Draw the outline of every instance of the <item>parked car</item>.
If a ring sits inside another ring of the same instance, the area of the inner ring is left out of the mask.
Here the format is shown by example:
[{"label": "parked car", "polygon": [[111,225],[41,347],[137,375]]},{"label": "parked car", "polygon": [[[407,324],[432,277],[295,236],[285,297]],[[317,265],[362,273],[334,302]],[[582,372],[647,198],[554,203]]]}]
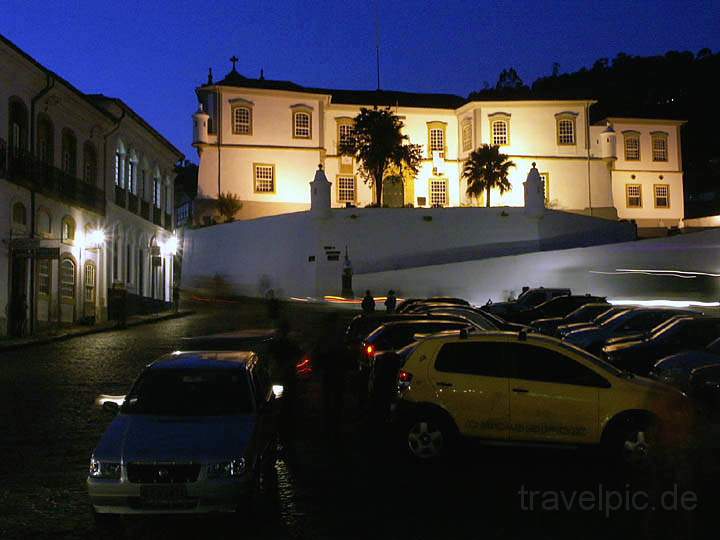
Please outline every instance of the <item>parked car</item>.
[{"label": "parked car", "polygon": [[460,314],[438,315],[432,312],[414,313],[398,313],[376,312],[377,313],[359,315],[353,318],[350,322],[346,330],[344,339],[349,358],[354,359],[359,364],[360,358],[363,351],[363,341],[376,329],[386,323],[399,321],[434,320],[438,319],[448,321],[467,322],[468,318],[464,315]]},{"label": "parked car", "polygon": [[699,409],[709,423],[716,424],[720,423],[720,364],[711,364],[695,368],[691,373],[690,378],[690,396],[697,402]]},{"label": "parked car", "polygon": [[552,317],[563,317],[578,308],[586,304],[591,303],[606,302],[605,298],[587,294],[583,295],[564,295],[556,297],[532,308],[508,316],[508,320],[516,323],[529,324],[538,319]]},{"label": "parked car", "polygon": [[412,457],[422,460],[437,458],[448,451],[458,435],[487,441],[518,444],[539,444],[603,445],[614,455],[630,460],[643,459],[647,454],[652,440],[645,433],[652,428],[663,445],[667,440],[665,436],[688,428],[692,417],[692,405],[682,393],[662,383],[632,376],[578,348],[553,338],[536,334],[489,332],[468,335],[451,332],[422,340],[409,355],[398,375],[397,423],[408,452]]},{"label": "parked car", "polygon": [[411,313],[429,313],[436,314],[439,312],[451,313],[456,316],[460,316],[465,317],[477,322],[484,321],[498,329],[511,331],[530,330],[527,326],[509,322],[496,315],[472,306],[463,306],[441,303],[425,303],[419,304],[414,308]]},{"label": "parked car", "polygon": [[470,304],[467,300],[453,297],[445,297],[437,296],[439,297],[419,298],[413,298],[404,300],[397,308],[397,313],[402,313],[406,312],[416,305],[426,303],[438,303],[469,306]]},{"label": "parked car", "polygon": [[608,302],[601,302],[599,303],[589,303],[581,306],[563,317],[552,317],[536,319],[530,325],[534,331],[547,335],[554,336],[558,326],[579,323],[588,323],[612,307]]},{"label": "parked car", "polygon": [[482,307],[483,310],[490,312],[506,319],[510,317],[512,314],[532,308],[558,296],[565,296],[571,294],[571,290],[566,288],[548,288],[540,287],[538,288],[530,288],[521,293],[516,300],[494,303],[490,302]]},{"label": "parked car", "polygon": [[678,317],[658,330],[631,340],[615,342],[604,347],[603,351],[609,361],[618,368],[642,375],[648,375],[657,361],[662,358],[680,351],[701,350],[720,337],[720,317]]},{"label": "parked car", "polygon": [[234,512],[242,509],[249,499],[259,494],[263,479],[273,470],[276,450],[276,414],[279,401],[274,395],[264,362],[253,352],[178,352],[163,357],[145,368],[119,406],[108,400],[103,407],[118,412],[92,453],[87,481],[87,489],[99,526],[111,526],[112,517],[121,514]]},{"label": "parked car", "polygon": [[594,318],[594,319],[588,322],[580,322],[558,325],[554,336],[562,339],[570,333],[577,330],[599,326],[612,317],[619,313],[630,310],[627,308],[614,306],[608,309]]},{"label": "parked car", "polygon": [[690,379],[692,371],[698,368],[710,365],[720,365],[720,351],[712,351],[711,346],[715,345],[716,347],[720,340],[717,340],[703,350],[691,351],[687,351],[670,355],[662,358],[655,363],[651,370],[650,375],[657,380],[676,387],[687,394],[690,390]]},{"label": "parked car", "polygon": [[619,313],[607,319],[601,325],[576,330],[567,334],[564,339],[573,344],[585,349],[594,354],[600,354],[606,341],[612,338],[648,332],[661,323],[673,317],[683,315],[695,315],[699,313],[685,310],[666,308],[634,308]]}]

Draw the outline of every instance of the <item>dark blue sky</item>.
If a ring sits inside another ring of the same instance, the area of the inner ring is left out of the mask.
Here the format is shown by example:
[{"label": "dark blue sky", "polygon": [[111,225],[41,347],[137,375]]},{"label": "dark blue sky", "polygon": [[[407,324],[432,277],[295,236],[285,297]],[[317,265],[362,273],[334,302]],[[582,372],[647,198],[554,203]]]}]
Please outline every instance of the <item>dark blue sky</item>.
[{"label": "dark blue sky", "polygon": [[[205,79],[209,65],[220,79],[231,67],[227,59],[234,53],[240,58],[238,69],[243,75],[256,77],[263,66],[266,78],[285,79],[312,86],[371,89],[375,87],[375,4],[371,1],[218,0],[214,1],[56,0],[0,0],[0,33],[83,90],[121,97],[195,161],[197,157],[190,145],[190,115],[196,107],[194,87]],[[514,65],[526,83],[550,72],[555,61],[564,72],[591,65],[599,57],[613,57],[620,51],[635,55],[659,54],[669,50],[720,49],[720,2],[703,0],[545,1],[482,2],[478,1],[377,1],[380,24],[382,87],[388,89],[447,92],[464,95],[482,87],[484,81],[494,84],[501,69]]]}]

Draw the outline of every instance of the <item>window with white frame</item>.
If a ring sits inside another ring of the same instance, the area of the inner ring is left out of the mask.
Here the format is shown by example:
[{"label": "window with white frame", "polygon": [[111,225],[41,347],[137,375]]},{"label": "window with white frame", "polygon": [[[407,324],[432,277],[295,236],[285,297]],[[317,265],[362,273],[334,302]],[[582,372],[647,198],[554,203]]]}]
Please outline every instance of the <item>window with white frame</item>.
[{"label": "window with white frame", "polygon": [[642,200],[641,185],[637,184],[626,184],[626,206],[629,208],[642,208]]},{"label": "window with white frame", "polygon": [[628,133],[624,135],[624,144],[625,160],[630,161],[636,161],[640,160],[640,137],[639,133]]},{"label": "window with white frame", "polygon": [[444,129],[440,128],[431,128],[429,131],[429,142],[431,154],[434,152],[441,152],[441,157],[444,152],[445,144],[445,133]]},{"label": "window with white frame", "polygon": [[121,154],[118,152],[115,153],[114,167],[114,171],[115,185],[121,187],[122,187],[121,168]]},{"label": "window with white frame", "polygon": [[509,121],[506,119],[496,119],[491,122],[491,136],[492,144],[495,145],[500,146],[509,144]]},{"label": "window with white frame", "polygon": [[447,206],[447,182],[443,179],[430,179],[429,184],[430,207],[442,207]]},{"label": "window with white frame", "polygon": [[655,208],[670,208],[669,189],[669,185],[665,184],[654,184],[654,188]]},{"label": "window with white frame", "polygon": [[252,112],[251,108],[242,106],[237,106],[232,109],[232,130],[234,134],[239,134],[246,135],[252,133]]},{"label": "window with white frame", "polygon": [[293,114],[293,138],[311,138],[311,114],[306,111],[295,111]]},{"label": "window with white frame", "polygon": [[666,133],[653,133],[652,136],[652,160],[656,162],[664,162],[668,161],[668,142]]},{"label": "window with white frame", "polygon": [[349,141],[354,131],[354,127],[352,123],[348,122],[338,124],[338,153],[340,153],[340,148]]},{"label": "window with white frame", "polygon": [[95,299],[96,273],[96,269],[95,265],[91,262],[87,262],[85,265],[85,276],[84,299],[85,303],[94,303]]},{"label": "window with white frame", "polygon": [[472,122],[470,118],[465,118],[462,122],[461,137],[462,135],[462,145],[463,151],[470,151],[472,148]]},{"label": "window with white frame", "polygon": [[337,199],[339,203],[355,203],[356,199],[356,180],[354,176],[337,176]]},{"label": "window with white frame", "polygon": [[136,164],[133,160],[129,159],[127,162],[127,182],[128,190],[132,193],[136,193]]},{"label": "window with white frame", "polygon": [[51,263],[51,259],[37,259],[37,290],[40,295],[50,295],[50,283]]},{"label": "window with white frame", "polygon": [[275,172],[274,165],[268,164],[254,164],[254,191],[257,193],[275,193]]},{"label": "window with white frame", "polygon": [[575,145],[576,141],[575,134],[575,122],[574,118],[569,118],[559,118],[557,122],[557,137],[559,145]]},{"label": "window with white frame", "polygon": [[153,177],[153,204],[155,208],[160,208],[161,198],[161,182],[159,177]]},{"label": "window with white frame", "polygon": [[63,258],[60,264],[60,297],[66,300],[74,301],[75,295],[75,291],[76,269],[74,261],[68,258]]}]

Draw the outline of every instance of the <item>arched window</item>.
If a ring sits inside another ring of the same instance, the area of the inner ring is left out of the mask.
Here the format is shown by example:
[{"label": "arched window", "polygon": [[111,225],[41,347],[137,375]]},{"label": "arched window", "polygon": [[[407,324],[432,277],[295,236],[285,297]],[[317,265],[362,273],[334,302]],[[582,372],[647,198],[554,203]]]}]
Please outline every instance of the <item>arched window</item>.
[{"label": "arched window", "polygon": [[83,161],[84,165],[83,174],[83,180],[87,183],[92,184],[96,184],[97,176],[97,154],[94,146],[90,141],[86,141],[83,146]]},{"label": "arched window", "polygon": [[12,157],[18,157],[27,150],[27,137],[28,117],[27,108],[24,102],[19,97],[11,97],[9,103],[9,146]]},{"label": "arched window", "polygon": [[27,225],[27,213],[26,208],[24,204],[20,202],[13,203],[12,212],[12,221],[14,225],[19,225],[23,226]]},{"label": "arched window", "polygon": [[62,134],[62,170],[69,175],[76,176],[77,168],[77,142],[73,131],[67,128],[64,128]]},{"label": "arched window", "polygon": [[40,235],[48,237],[51,236],[52,228],[51,217],[49,211],[43,208],[38,209],[36,218],[37,220],[36,227],[37,231]]},{"label": "arched window", "polygon": [[65,216],[62,220],[61,225],[61,242],[74,242],[75,238],[76,227],[75,222],[73,218],[69,216]]},{"label": "arched window", "polygon": [[43,112],[38,115],[37,126],[37,157],[43,162],[52,165],[54,161],[54,130],[52,122],[49,116]]},{"label": "arched window", "polygon": [[63,301],[67,303],[74,302],[75,298],[76,276],[76,267],[75,263],[71,258],[66,257],[61,260],[60,267],[60,296]]}]

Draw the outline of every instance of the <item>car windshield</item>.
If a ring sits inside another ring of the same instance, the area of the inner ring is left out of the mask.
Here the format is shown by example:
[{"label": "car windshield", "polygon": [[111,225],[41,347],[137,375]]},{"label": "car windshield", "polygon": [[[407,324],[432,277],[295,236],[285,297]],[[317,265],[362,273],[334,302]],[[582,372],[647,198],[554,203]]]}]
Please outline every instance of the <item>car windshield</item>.
[{"label": "car windshield", "polygon": [[574,311],[565,317],[566,323],[585,322],[590,321],[608,311],[607,306],[589,305],[584,305]]},{"label": "car windshield", "polygon": [[454,316],[459,316],[471,321],[481,329],[486,330],[493,330],[498,329],[497,325],[481,314],[471,310],[456,309],[458,310],[448,309],[449,310],[433,313],[439,316],[443,316],[447,315]]},{"label": "car windshield", "polygon": [[616,308],[612,308],[607,311],[594,319],[593,323],[599,326],[607,325],[613,322],[617,322],[628,313],[631,311],[629,310],[617,310]]},{"label": "car windshield", "polygon": [[234,414],[245,414],[254,411],[251,391],[246,373],[241,370],[210,370],[150,369],[143,374],[135,384],[123,403],[122,412],[126,414],[136,414],[182,416],[210,416]]}]

